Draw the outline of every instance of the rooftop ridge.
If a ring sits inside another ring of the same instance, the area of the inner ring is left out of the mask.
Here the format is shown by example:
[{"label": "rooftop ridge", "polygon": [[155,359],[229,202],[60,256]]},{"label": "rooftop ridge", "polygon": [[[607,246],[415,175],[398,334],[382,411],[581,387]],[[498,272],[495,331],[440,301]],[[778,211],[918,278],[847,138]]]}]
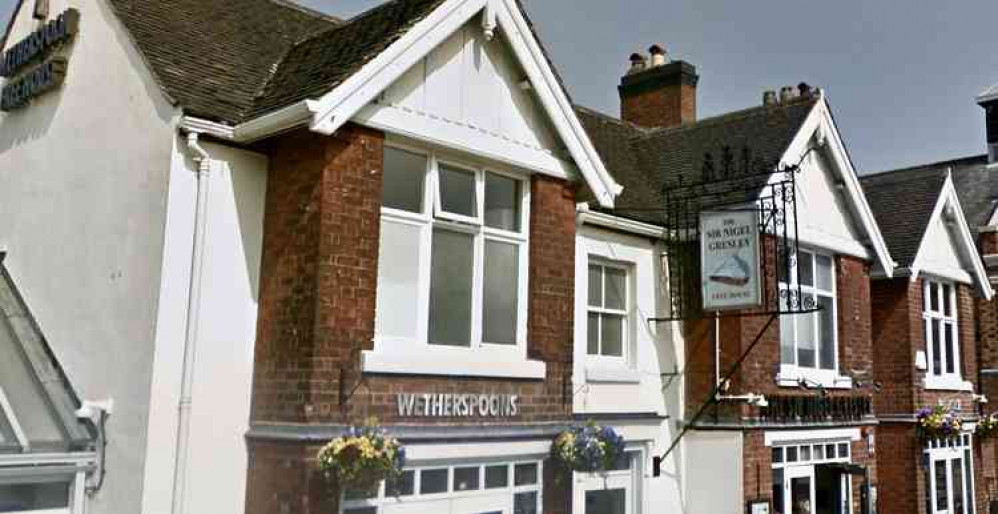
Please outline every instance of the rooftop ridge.
[{"label": "rooftop ridge", "polygon": [[279,6],[293,10],[318,18],[339,24],[344,23],[343,19],[337,16],[326,13],[289,0],[268,0],[272,3]]},{"label": "rooftop ridge", "polygon": [[589,107],[577,104],[573,104],[573,108],[599,118],[605,121],[634,129],[638,131],[645,132],[649,130],[649,129],[621,119]]},{"label": "rooftop ridge", "polygon": [[761,112],[775,112],[780,111],[786,108],[799,106],[817,102],[819,96],[815,95],[813,96],[799,97],[786,102],[774,105],[758,105],[724,113],[697,120],[691,123],[670,127],[657,127],[644,130],[645,135],[649,136],[681,131],[696,128],[727,122]]},{"label": "rooftop ridge", "polygon": [[978,154],[976,155],[941,160],[934,162],[912,165],[893,169],[877,171],[860,176],[861,180],[887,176],[887,175],[898,174],[919,170],[927,170],[943,166],[948,164],[967,163],[972,163],[975,161],[982,160],[987,161],[987,154]]}]

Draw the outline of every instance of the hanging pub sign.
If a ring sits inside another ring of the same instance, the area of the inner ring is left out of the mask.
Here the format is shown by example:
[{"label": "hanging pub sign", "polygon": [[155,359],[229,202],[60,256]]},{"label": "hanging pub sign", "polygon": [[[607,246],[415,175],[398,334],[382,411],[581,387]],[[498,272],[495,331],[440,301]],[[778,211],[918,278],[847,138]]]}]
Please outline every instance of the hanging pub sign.
[{"label": "hanging pub sign", "polygon": [[8,79],[4,85],[0,99],[0,110],[11,111],[26,105],[30,100],[60,85],[64,81],[67,64],[67,58],[59,56],[47,58],[54,49],[72,39],[78,31],[80,15],[76,9],[70,8],[11,47],[0,56],[0,76]]},{"label": "hanging pub sign", "polygon": [[398,407],[398,413],[400,417],[461,417],[484,418],[510,417],[519,415],[519,395],[483,394],[411,394],[403,393],[397,395]]},{"label": "hanging pub sign", "polygon": [[760,268],[758,213],[753,210],[701,212],[699,220],[701,239],[701,279],[704,311],[753,308],[761,305]]}]

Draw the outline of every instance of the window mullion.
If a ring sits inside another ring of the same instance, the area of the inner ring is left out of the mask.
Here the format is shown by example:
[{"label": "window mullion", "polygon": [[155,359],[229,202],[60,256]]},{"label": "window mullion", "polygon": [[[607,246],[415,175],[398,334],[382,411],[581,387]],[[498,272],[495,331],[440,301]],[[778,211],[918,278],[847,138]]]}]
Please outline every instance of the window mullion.
[{"label": "window mullion", "polygon": [[471,343],[471,348],[479,348],[483,345],[484,301],[484,278],[485,256],[485,239],[480,227],[474,237],[474,252],[472,306]]}]

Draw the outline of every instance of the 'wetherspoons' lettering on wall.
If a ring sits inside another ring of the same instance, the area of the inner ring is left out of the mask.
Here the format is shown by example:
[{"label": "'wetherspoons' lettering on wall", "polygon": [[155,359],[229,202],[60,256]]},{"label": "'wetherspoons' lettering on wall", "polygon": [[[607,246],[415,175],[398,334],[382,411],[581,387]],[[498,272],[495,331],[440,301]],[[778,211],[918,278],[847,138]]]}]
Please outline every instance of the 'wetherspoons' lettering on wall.
[{"label": "'wetherspoons' lettering on wall", "polygon": [[14,45],[0,56],[0,77],[12,77],[31,63],[45,55],[53,47],[70,39],[77,33],[79,24],[80,14],[76,9],[69,8],[57,17]]},{"label": "'wetherspoons' lettering on wall", "polygon": [[519,395],[479,394],[403,394],[397,396],[399,417],[510,417],[519,415]]}]

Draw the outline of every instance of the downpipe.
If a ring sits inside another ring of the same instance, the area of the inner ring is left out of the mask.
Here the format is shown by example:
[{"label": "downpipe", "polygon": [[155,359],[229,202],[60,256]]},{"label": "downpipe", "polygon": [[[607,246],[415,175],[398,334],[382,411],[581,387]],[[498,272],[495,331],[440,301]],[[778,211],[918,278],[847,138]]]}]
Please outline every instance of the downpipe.
[{"label": "downpipe", "polygon": [[188,132],[187,137],[187,147],[193,154],[193,160],[197,163],[196,198],[193,245],[191,259],[191,272],[187,307],[181,387],[178,408],[178,421],[171,514],[183,514],[185,510],[186,493],[190,438],[190,420],[193,402],[193,389],[198,340],[203,260],[207,227],[207,215],[211,161],[208,153],[199,143],[199,136],[197,132]]}]

